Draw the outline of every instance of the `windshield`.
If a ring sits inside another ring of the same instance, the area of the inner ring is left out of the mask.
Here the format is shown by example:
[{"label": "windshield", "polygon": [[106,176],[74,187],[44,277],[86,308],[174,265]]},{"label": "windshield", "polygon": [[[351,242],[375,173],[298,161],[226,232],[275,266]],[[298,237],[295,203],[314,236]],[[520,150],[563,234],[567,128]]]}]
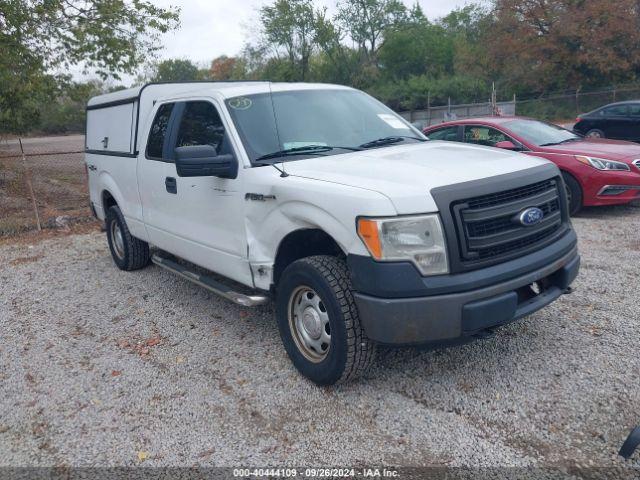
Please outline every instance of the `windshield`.
[{"label": "windshield", "polygon": [[[408,142],[423,141],[425,137],[400,117],[381,103],[369,96],[356,90],[329,89],[297,90],[232,97],[225,102],[251,161],[267,158],[283,161],[287,158],[296,160],[313,156],[341,154],[364,148],[381,147]],[[289,151],[289,156],[281,152]]]},{"label": "windshield", "polygon": [[539,146],[552,145],[580,139],[581,137],[561,127],[543,122],[534,120],[515,120],[504,123],[505,127],[528,142]]}]

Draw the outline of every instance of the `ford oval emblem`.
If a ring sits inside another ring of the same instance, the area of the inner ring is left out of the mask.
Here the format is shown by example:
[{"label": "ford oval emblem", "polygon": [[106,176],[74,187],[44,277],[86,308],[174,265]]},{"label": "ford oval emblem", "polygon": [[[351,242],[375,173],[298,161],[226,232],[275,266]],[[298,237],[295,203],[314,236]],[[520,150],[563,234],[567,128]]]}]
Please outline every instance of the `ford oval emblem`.
[{"label": "ford oval emblem", "polygon": [[519,214],[518,219],[521,225],[526,226],[532,226],[538,224],[542,220],[544,216],[544,212],[539,208],[535,207],[531,207],[524,210]]}]

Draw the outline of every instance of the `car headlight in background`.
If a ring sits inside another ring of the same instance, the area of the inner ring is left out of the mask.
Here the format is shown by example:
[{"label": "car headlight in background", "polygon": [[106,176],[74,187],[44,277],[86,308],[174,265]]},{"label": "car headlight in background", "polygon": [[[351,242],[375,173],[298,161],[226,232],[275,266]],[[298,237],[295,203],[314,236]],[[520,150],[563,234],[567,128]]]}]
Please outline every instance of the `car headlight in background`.
[{"label": "car headlight in background", "polygon": [[442,226],[438,214],[381,219],[363,218],[358,219],[358,234],[373,257],[380,261],[412,261],[423,275],[435,275],[448,273],[448,263],[446,245]]},{"label": "car headlight in background", "polygon": [[575,158],[582,163],[593,167],[599,170],[622,171],[629,171],[630,169],[629,165],[625,163],[616,161],[586,156],[576,155]]}]

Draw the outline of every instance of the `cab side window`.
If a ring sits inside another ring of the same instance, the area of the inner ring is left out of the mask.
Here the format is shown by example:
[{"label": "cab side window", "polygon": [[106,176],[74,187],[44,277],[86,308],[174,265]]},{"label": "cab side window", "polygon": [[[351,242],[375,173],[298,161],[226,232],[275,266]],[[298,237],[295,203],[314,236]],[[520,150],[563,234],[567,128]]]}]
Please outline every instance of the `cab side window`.
[{"label": "cab side window", "polygon": [[225,129],[220,117],[214,105],[205,101],[186,102],[184,111],[177,136],[176,147],[203,145],[209,145],[214,147],[218,154],[229,153],[225,140]]},{"label": "cab side window", "polygon": [[447,127],[433,131],[427,134],[428,138],[431,140],[457,141],[458,141],[458,126],[453,126],[451,127]]},{"label": "cab side window", "polygon": [[160,106],[153,121],[149,135],[147,145],[146,156],[149,158],[161,160],[163,157],[163,148],[172,112],[174,107],[174,103],[168,103]]},{"label": "cab side window", "polygon": [[495,146],[496,143],[504,141],[510,141],[510,139],[503,133],[493,128],[484,126],[465,126],[464,139],[465,143],[469,143],[487,146]]}]

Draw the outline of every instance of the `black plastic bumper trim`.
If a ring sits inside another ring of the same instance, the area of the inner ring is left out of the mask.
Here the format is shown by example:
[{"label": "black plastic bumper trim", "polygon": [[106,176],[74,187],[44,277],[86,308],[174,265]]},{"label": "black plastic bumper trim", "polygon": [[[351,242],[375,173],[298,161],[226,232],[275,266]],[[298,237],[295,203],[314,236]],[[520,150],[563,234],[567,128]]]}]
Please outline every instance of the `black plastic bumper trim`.
[{"label": "black plastic bumper trim", "polygon": [[423,277],[411,262],[378,262],[368,256],[348,255],[347,259],[354,290],[370,296],[390,298],[403,298],[458,293],[486,287],[514,278],[543,267],[563,257],[576,248],[578,238],[571,228],[556,242],[540,250],[510,261],[481,269],[463,273]]},{"label": "black plastic bumper trim", "polygon": [[[576,277],[579,270],[580,258],[575,249],[560,259],[550,263],[539,269],[510,280],[467,292],[412,298],[384,298],[374,297],[359,293],[354,294],[361,322],[368,337],[372,340],[383,344],[406,345],[442,342],[476,334],[516,320],[537,311],[555,300],[566,290]],[[545,289],[540,293],[526,300],[518,300],[518,290],[544,279]]]}]

